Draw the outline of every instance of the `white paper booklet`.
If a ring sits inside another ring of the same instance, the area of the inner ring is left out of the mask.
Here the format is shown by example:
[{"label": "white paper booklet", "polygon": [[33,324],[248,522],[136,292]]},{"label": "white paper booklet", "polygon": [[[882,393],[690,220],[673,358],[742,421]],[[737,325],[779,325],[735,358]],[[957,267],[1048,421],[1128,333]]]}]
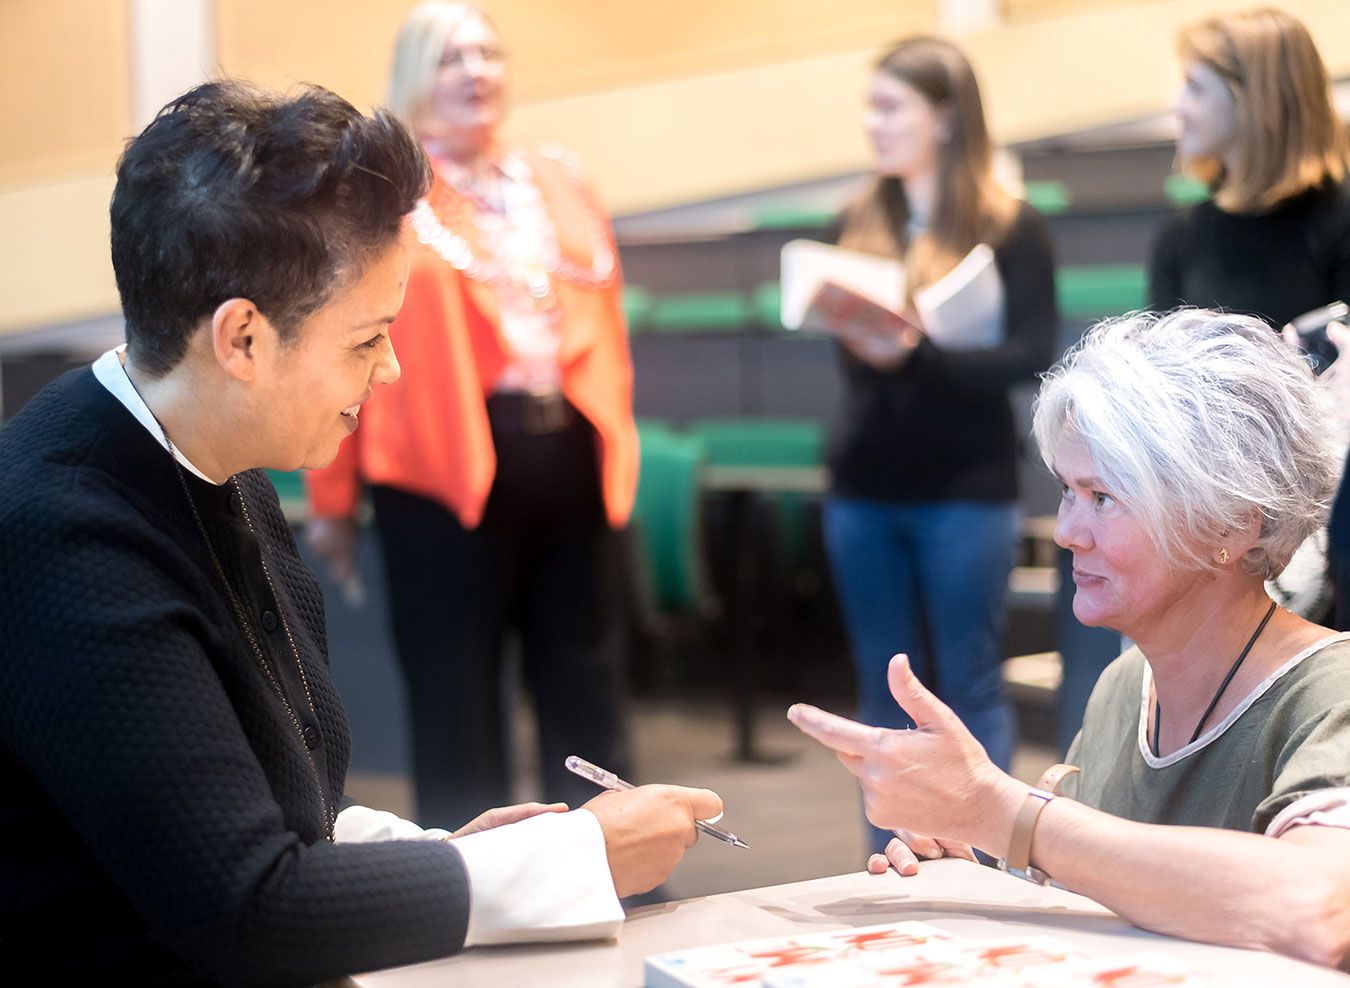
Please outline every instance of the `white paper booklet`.
[{"label": "white paper booklet", "polygon": [[783,327],[792,330],[801,330],[812,302],[826,283],[833,283],[895,313],[899,312],[905,296],[905,271],[898,260],[799,238],[785,244],[780,253],[780,316]]},{"label": "white paper booklet", "polygon": [[925,331],[933,343],[948,350],[986,349],[1001,345],[1005,337],[1005,301],[1003,284],[997,270],[993,251],[987,244],[978,244],[953,270],[933,284],[917,291],[913,300]]},{"label": "white paper booklet", "polygon": [[645,988],[897,988],[916,985],[977,986],[984,988],[1070,988],[1111,985],[1145,988],[1216,987],[1209,978],[1168,958],[1133,955],[1128,959],[1093,956],[1050,937],[1028,936],[976,940],[951,934],[921,922],[898,923],[828,932],[817,932],[690,949],[646,958]]},{"label": "white paper booklet", "polygon": [[[839,331],[838,327],[822,325],[821,313],[812,310],[827,285],[837,286],[897,316],[902,311],[906,287],[905,271],[899,260],[807,240],[792,240],[781,249],[780,318],[784,327],[791,330]],[[951,350],[987,349],[1001,345],[1006,335],[1004,288],[996,267],[993,249],[980,243],[944,277],[915,293],[914,301],[924,331],[935,345]],[[867,322],[878,324],[877,331],[892,329],[883,319],[871,318]],[[866,327],[850,326],[853,332]]]}]

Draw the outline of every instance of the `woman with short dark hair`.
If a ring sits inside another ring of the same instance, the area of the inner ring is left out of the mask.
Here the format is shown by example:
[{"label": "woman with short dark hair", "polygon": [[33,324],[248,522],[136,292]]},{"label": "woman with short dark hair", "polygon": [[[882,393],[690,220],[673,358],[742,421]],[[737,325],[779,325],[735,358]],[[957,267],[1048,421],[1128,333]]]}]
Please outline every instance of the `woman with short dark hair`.
[{"label": "woman with short dark hair", "polygon": [[431,959],[476,943],[613,935],[624,915],[615,896],[648,889],[664,879],[696,833],[692,821],[721,809],[715,794],[660,786],[600,796],[575,813],[540,803],[490,810],[453,833],[428,830],[343,797],[350,736],[327,663],[323,597],[301,559],[264,470],[324,467],[357,427],[361,403],[400,375],[387,330],[401,306],[409,265],[400,230],[428,183],[423,151],[390,113],[366,117],[329,91],[311,87],[284,99],[229,81],[200,86],[167,106],[122,155],[112,205],[112,259],[126,315],[128,343],[46,387],[0,433],[0,638],[0,935],[8,965],[55,982],[306,985],[365,970]]}]

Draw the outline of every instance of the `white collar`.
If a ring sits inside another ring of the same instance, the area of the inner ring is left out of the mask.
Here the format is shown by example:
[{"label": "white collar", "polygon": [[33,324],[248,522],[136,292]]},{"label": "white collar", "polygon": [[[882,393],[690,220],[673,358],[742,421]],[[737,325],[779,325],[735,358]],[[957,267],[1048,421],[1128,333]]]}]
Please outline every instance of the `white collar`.
[{"label": "white collar", "polygon": [[126,372],[123,361],[126,345],[122,344],[102,354],[92,365],[92,371],[100,383],[123,405],[163,448],[170,451],[179,464],[199,478],[217,486],[222,486],[207,476],[186,458],[177,447],[170,447],[164,430],[135,388]]},{"label": "white collar", "polygon": [[1190,743],[1165,756],[1160,757],[1154,754],[1148,742],[1147,725],[1150,706],[1150,693],[1153,682],[1151,668],[1146,658],[1143,663],[1142,690],[1138,730],[1138,748],[1147,766],[1157,769],[1170,766],[1202,749],[1219,737],[1266,692],[1281,678],[1305,660],[1329,645],[1350,640],[1350,632],[1330,634],[1302,650],[1264,679],[1221,721]]}]

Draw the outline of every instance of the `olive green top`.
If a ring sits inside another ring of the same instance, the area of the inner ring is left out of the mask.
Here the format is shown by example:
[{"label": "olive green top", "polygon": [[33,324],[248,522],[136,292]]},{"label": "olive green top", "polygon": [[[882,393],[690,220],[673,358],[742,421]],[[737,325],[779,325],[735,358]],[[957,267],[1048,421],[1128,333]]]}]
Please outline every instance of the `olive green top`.
[{"label": "olive green top", "polygon": [[1294,656],[1249,694],[1233,711],[1190,744],[1160,759],[1151,752],[1146,736],[1152,672],[1137,646],[1126,651],[1103,672],[1089,700],[1082,728],[1070,748],[1067,760],[1083,771],[1066,779],[1061,791],[1087,805],[1133,821],[1265,832],[1275,815],[1296,800],[1319,790],[1350,785],[1350,635],[1332,635]]}]

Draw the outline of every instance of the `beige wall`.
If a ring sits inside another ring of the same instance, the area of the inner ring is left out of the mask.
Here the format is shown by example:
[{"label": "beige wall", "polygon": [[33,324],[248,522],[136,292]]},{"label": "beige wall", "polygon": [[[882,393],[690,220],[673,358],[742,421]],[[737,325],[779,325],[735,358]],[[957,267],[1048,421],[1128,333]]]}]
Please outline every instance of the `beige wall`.
[{"label": "beige wall", "polygon": [[117,153],[129,126],[130,63],[125,0],[3,0],[0,4],[0,189],[23,184],[43,183],[104,170]]},{"label": "beige wall", "polygon": [[[893,37],[936,27],[938,0],[550,0],[488,0],[511,52],[515,109],[507,127],[521,141],[560,140],[582,153],[613,210],[633,211],[864,167],[868,158],[859,134],[860,93],[877,47]],[[131,124],[127,0],[0,0],[0,291],[0,332],[116,310],[116,298],[106,254],[106,206],[112,165]],[[1171,41],[1178,25],[1235,4],[1200,0],[1005,0],[1007,23],[962,38],[981,76],[994,127],[1003,140],[1015,140],[1150,112],[1166,107],[1176,81]],[[381,99],[390,43],[409,0],[215,0],[216,49],[223,69],[279,87],[301,79],[323,82],[364,106]],[[1350,74],[1350,1],[1290,0],[1282,5],[1307,21],[1336,75]]]},{"label": "beige wall", "polygon": [[[938,0],[839,0],[829,17],[821,0],[483,0],[483,6],[497,23],[511,57],[512,91],[519,104],[870,47],[879,40],[936,24]],[[322,81],[360,104],[381,100],[393,36],[413,0],[216,0],[220,58],[227,69],[277,86],[305,79]],[[386,39],[372,49],[371,39]]]}]

